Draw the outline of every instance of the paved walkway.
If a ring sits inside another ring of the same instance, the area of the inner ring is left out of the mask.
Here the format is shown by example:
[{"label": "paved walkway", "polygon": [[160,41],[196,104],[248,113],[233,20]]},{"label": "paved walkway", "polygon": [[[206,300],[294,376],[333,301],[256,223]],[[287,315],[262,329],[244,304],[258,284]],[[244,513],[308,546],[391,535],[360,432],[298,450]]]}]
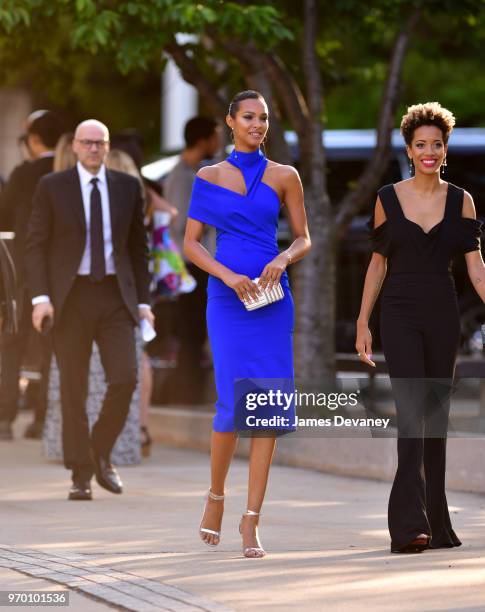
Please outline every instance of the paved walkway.
[{"label": "paved walkway", "polygon": [[332,476],[305,470],[275,466],[272,471],[261,523],[263,542],[270,554],[262,560],[243,559],[236,525],[245,503],[247,463],[235,460],[229,478],[222,540],[218,549],[210,549],[199,542],[197,532],[208,475],[208,457],[203,454],[158,446],[142,465],[120,469],[126,487],[123,496],[113,496],[93,484],[93,502],[67,502],[68,474],[61,466],[41,459],[40,442],[19,440],[0,443],[0,590],[23,587],[28,590],[70,588],[72,611],[104,610],[108,604],[119,609],[193,611],[246,610],[255,606],[264,611],[428,611],[461,610],[481,612],[485,609],[485,497],[477,495],[452,493],[448,496],[455,528],[465,544],[459,549],[432,551],[410,556],[390,555],[386,521],[386,507],[390,484]]}]

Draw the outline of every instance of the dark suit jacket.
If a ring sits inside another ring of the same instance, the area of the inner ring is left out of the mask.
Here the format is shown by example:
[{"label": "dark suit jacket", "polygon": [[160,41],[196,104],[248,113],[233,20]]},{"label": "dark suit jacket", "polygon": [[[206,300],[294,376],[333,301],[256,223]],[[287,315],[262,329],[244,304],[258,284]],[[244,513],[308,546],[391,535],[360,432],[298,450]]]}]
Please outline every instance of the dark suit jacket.
[{"label": "dark suit jacket", "polygon": [[45,175],[53,171],[53,157],[49,156],[22,163],[13,170],[0,196],[0,230],[15,231],[15,237],[11,251],[17,273],[18,282],[21,286],[25,280],[24,265],[25,245],[29,220],[32,210],[34,193],[40,179]]},{"label": "dark suit jacket", "polygon": [[0,239],[0,315],[1,323],[0,332],[11,333],[17,331],[17,317],[15,297],[16,289],[16,282],[14,268],[12,260],[4,242]]},{"label": "dark suit jacket", "polygon": [[[34,196],[34,206],[30,220],[26,250],[26,264],[28,283],[31,296],[49,295],[55,310],[55,318],[59,320],[67,296],[77,275],[86,243],[86,223],[79,176],[76,167],[67,171],[51,174],[42,178]],[[149,283],[147,238],[143,220],[143,203],[140,185],[137,179],[124,173],[106,169],[110,206],[114,260],[118,284],[124,301],[134,320],[138,323],[138,303],[149,303]]]}]

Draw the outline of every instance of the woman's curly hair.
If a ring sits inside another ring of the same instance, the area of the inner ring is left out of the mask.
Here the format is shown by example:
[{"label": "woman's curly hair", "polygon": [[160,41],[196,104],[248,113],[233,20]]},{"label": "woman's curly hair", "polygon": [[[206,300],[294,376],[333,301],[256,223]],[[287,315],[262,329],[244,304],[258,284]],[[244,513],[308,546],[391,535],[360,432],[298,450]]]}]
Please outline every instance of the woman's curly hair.
[{"label": "woman's curly hair", "polygon": [[415,130],[420,127],[426,125],[433,125],[439,128],[442,132],[444,144],[447,143],[452,130],[455,124],[455,117],[450,111],[443,107],[437,102],[428,102],[423,104],[418,104],[408,107],[407,112],[402,118],[400,129],[402,135],[407,145],[411,144]]}]

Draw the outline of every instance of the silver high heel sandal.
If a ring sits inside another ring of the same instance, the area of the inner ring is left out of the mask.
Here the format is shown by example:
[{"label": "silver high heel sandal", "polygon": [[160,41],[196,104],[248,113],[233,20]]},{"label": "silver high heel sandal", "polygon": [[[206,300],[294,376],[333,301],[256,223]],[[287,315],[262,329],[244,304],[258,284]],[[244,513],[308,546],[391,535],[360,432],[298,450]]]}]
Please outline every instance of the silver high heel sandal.
[{"label": "silver high heel sandal", "polygon": [[[243,553],[244,557],[249,558],[261,558],[266,555],[266,551],[260,546],[258,547],[247,547],[243,548]],[[261,513],[247,509],[243,516],[259,517]],[[257,524],[256,526],[256,538],[259,544],[259,538],[257,530]],[[242,528],[241,530],[242,518],[239,527],[239,531],[242,536]]]},{"label": "silver high heel sandal", "polygon": [[[218,545],[220,540],[220,536],[221,532],[199,526],[199,532],[200,536],[203,542],[209,546],[213,547]],[[209,488],[207,499],[210,499],[214,501],[222,501],[225,499],[225,495],[215,495]],[[202,537],[204,533],[216,536],[219,540],[215,543],[209,542]],[[203,518],[202,516],[201,525]],[[204,513],[205,515],[205,508]]]}]

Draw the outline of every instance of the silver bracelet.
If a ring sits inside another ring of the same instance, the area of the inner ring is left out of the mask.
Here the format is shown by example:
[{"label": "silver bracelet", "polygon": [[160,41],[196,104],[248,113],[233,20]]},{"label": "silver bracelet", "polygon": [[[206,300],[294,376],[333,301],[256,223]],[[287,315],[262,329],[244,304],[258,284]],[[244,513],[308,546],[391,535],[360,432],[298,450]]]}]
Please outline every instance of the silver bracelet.
[{"label": "silver bracelet", "polygon": [[292,260],[292,256],[290,252],[288,251],[290,250],[288,250],[284,251],[284,252],[288,260],[288,264],[291,264]]}]

